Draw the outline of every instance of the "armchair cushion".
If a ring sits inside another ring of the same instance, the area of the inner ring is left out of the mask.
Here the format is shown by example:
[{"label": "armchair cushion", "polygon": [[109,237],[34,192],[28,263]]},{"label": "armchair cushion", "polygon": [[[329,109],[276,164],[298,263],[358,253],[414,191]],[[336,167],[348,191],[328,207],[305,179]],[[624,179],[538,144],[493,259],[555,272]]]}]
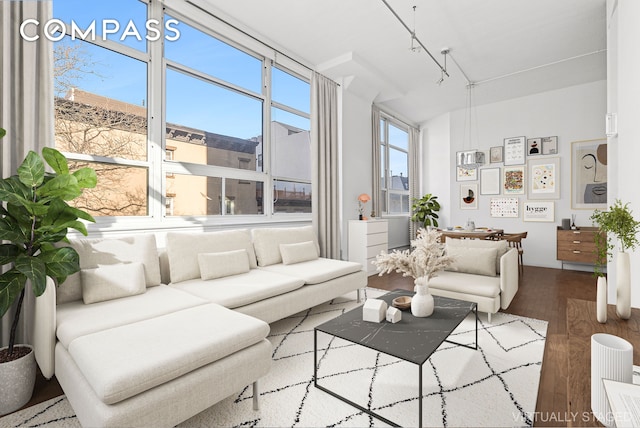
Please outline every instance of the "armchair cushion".
[{"label": "armchair cushion", "polygon": [[450,271],[489,276],[496,276],[496,264],[497,248],[476,248],[457,246],[447,246],[447,254],[455,258],[454,263],[447,269]]},{"label": "armchair cushion", "polygon": [[496,261],[496,270],[497,274],[500,274],[500,259],[509,249],[507,241],[498,241],[474,239],[446,239],[446,247],[449,248],[454,246],[458,247],[475,248],[497,248]]}]

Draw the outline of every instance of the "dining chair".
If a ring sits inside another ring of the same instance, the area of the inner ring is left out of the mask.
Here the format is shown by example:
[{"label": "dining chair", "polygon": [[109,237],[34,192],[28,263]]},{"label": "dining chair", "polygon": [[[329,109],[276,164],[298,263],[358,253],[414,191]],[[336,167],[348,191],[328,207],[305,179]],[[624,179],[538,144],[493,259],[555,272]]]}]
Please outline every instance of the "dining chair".
[{"label": "dining chair", "polygon": [[528,232],[523,232],[521,233],[505,233],[499,236],[499,239],[504,240],[508,242],[509,247],[514,248],[518,251],[518,259],[519,271],[521,275],[523,272],[523,256],[522,239],[526,238]]}]

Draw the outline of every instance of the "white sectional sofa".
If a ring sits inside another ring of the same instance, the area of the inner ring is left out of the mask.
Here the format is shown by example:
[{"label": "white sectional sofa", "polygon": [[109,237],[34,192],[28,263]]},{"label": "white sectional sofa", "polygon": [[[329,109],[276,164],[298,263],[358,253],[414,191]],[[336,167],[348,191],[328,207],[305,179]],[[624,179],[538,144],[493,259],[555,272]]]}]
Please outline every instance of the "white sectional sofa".
[{"label": "white sectional sofa", "polygon": [[501,309],[507,309],[516,293],[519,285],[518,254],[516,249],[508,247],[507,241],[498,241],[467,239],[455,239],[447,238],[445,245],[445,251],[456,259],[452,266],[439,273],[429,281],[430,292],[435,295],[469,301],[477,303],[479,311],[488,313],[488,321],[491,322],[491,314],[496,313]]},{"label": "white sectional sofa", "polygon": [[56,376],[83,426],[174,426],[252,383],[254,387],[254,408],[257,404],[257,380],[268,372],[271,362],[271,345],[266,339],[270,327],[266,324],[365,286],[368,280],[360,264],[319,258],[317,240],[311,227],[298,227],[192,233],[167,233],[165,250],[158,251],[154,235],[139,235],[119,238],[71,240],[71,244],[80,254],[81,272],[70,277],[56,289],[50,281],[44,295],[36,299],[34,346],[38,363],[45,377]]}]

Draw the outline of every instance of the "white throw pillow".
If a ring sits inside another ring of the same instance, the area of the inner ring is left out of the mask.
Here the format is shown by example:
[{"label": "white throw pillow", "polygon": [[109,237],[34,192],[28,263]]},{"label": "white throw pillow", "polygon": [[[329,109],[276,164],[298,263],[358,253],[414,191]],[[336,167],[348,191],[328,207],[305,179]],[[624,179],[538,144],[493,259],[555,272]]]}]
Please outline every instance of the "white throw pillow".
[{"label": "white throw pillow", "polygon": [[450,271],[489,276],[496,276],[496,260],[498,249],[496,248],[460,247],[447,245],[446,249],[447,255],[454,257],[456,261],[447,269]]},{"label": "white throw pillow", "polygon": [[82,297],[85,304],[89,304],[141,294],[146,291],[146,284],[144,267],[143,263],[135,262],[110,265],[89,269],[82,269],[80,272],[82,287]]},{"label": "white throw pillow", "polygon": [[202,279],[207,280],[234,275],[249,272],[250,270],[249,256],[245,249],[213,253],[202,253],[197,256]]},{"label": "white throw pillow", "polygon": [[319,258],[317,247],[314,241],[306,241],[306,242],[287,244],[279,244],[283,264],[287,265],[317,259]]},{"label": "white throw pillow", "polygon": [[507,241],[503,240],[493,241],[495,240],[469,239],[458,239],[446,238],[446,244],[447,248],[453,246],[460,247],[483,248],[497,248],[496,265],[496,272],[500,275],[500,260],[503,255],[506,254],[509,249]]},{"label": "white throw pillow", "polygon": [[273,228],[256,228],[252,230],[253,245],[259,266],[267,266],[275,264],[282,263],[282,259],[280,249],[280,244],[288,244],[312,241],[315,243],[319,254],[319,248],[314,230],[312,226],[303,226],[301,227]]},{"label": "white throw pillow", "polygon": [[257,264],[250,233],[247,229],[220,231],[200,233],[168,232],[166,238],[166,245],[170,271],[171,282],[175,284],[186,280],[201,278],[201,274],[197,254],[214,253],[245,249],[248,255],[251,268],[256,268]]}]

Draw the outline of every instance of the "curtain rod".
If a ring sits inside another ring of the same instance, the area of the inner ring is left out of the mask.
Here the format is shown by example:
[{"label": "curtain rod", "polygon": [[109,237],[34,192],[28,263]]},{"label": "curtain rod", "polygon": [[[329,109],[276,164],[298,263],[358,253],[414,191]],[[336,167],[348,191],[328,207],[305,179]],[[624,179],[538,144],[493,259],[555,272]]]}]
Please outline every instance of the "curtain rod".
[{"label": "curtain rod", "polygon": [[405,28],[424,50],[437,65],[440,69],[442,73],[443,73],[448,77],[450,77],[446,70],[431,53],[426,47],[418,38],[415,34],[415,31],[412,31],[410,28],[393,9],[386,0],[381,0],[393,14],[396,18]]}]

